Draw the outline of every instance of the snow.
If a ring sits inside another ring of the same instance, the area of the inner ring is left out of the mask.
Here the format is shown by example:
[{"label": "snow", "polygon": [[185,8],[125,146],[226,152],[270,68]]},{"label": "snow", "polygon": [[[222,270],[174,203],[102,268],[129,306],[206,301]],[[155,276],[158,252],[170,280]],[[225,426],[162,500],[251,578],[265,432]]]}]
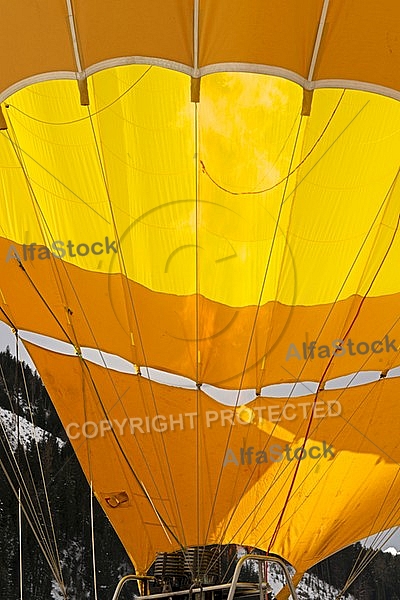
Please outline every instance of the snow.
[{"label": "snow", "polygon": [[52,579],[52,583],[51,598],[53,600],[65,600],[65,597],[60,589],[60,588],[57,583],[53,580]]},{"label": "snow", "polygon": [[396,550],[397,549],[393,547],[389,547],[386,549],[382,551],[385,553],[389,553],[393,556],[400,554],[400,552]]},{"label": "snow", "polygon": [[[340,591],[312,574],[306,573],[299,583],[296,589],[299,600],[336,600],[336,599]],[[285,582],[285,578],[281,569],[278,565],[271,563],[268,567],[268,582],[271,586],[275,596],[282,588]],[[353,595],[346,593],[340,598],[343,600],[357,600]],[[291,570],[291,574],[293,575],[293,570]]]},{"label": "snow", "polygon": [[[15,414],[8,410],[0,407],[0,427],[6,435],[13,451],[15,451],[17,446],[18,430],[19,429],[19,436],[20,442],[26,450],[35,440],[38,442],[43,441],[47,441],[52,437],[52,434],[38,427],[36,427],[29,421],[23,417],[19,417],[19,426],[18,428],[18,418]],[[56,437],[59,448],[64,447],[65,442]]]}]

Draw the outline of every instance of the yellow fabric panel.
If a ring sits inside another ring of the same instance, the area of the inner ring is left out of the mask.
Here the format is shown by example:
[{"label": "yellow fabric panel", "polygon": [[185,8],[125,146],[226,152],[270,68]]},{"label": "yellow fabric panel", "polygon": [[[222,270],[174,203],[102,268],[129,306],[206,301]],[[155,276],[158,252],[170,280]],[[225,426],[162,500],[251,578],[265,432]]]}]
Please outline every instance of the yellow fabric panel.
[{"label": "yellow fabric panel", "polygon": [[[19,186],[18,197],[19,210],[30,225],[18,224],[13,212],[3,224],[4,235],[22,243],[46,244],[50,249],[53,241],[62,240],[64,253],[69,239],[73,244],[102,242],[106,247],[105,238],[116,244],[119,238],[128,275],[132,279],[159,289],[169,285],[175,291],[193,287],[194,276],[191,272],[193,252],[183,253],[186,279],[181,283],[165,273],[166,263],[171,253],[182,245],[194,245],[193,207],[195,172],[193,110],[189,95],[189,78],[181,74],[154,68],[140,81],[148,66],[102,72],[96,76],[93,91],[93,125],[98,134],[94,136],[88,111],[79,105],[76,83],[70,82],[57,82],[35,86],[17,93],[18,106],[25,114],[11,106],[13,130],[3,134],[5,173],[13,172]],[[72,250],[64,258],[84,268],[109,273],[124,270],[114,251],[106,252],[100,257],[92,252],[84,256],[71,256]],[[40,206],[40,212],[33,202],[16,157],[10,149],[9,134],[22,150],[22,157],[33,193]],[[16,189],[8,177],[4,184],[4,195],[17,195]],[[52,90],[52,103],[46,98]]]},{"label": "yellow fabric panel", "polygon": [[1,10],[2,34],[0,40],[0,91],[2,92],[11,86],[27,78],[48,72],[63,71],[76,71],[76,66],[68,22],[67,11],[65,0],[40,0],[40,2],[27,2],[23,0],[16,0],[10,3],[2,2]]},{"label": "yellow fabric panel", "polygon": [[[230,426],[229,409],[199,392],[152,383],[140,377],[126,375],[87,363],[83,365],[79,358],[60,356],[27,343],[28,350],[39,369],[65,426],[74,438],[72,442],[88,478],[93,478],[95,493],[141,573],[147,568],[158,550],[169,551],[180,546],[171,533],[184,545],[235,543],[268,548],[282,509],[286,506],[279,533],[270,549],[285,557],[300,571],[306,571],[311,565],[350,543],[380,530],[399,524],[396,486],[391,485],[399,473],[400,443],[396,434],[399,410],[396,392],[398,381],[389,379],[347,390],[320,392],[306,447],[332,448],[318,459],[307,458],[301,461],[288,505],[286,500],[295,471],[294,450],[301,447],[310,417],[312,397],[284,399],[258,398],[243,408]],[[128,494],[129,501],[117,508],[110,508],[104,499],[123,490]],[[250,449],[254,458],[258,451],[267,450],[268,462],[242,461],[240,449]],[[167,536],[145,496],[144,488],[150,493],[155,508],[170,530]],[[283,461],[273,462],[271,453],[273,443],[285,448]],[[324,407],[341,406],[339,417]],[[226,457],[228,448],[234,453],[238,464]],[[277,415],[285,408],[287,418],[277,421]],[[106,418],[113,424],[113,432],[107,431]]]},{"label": "yellow fabric panel", "polygon": [[139,56],[159,58],[171,60],[188,65],[192,64],[193,34],[193,3],[179,0],[157,0],[150,2],[146,0],[119,0],[117,8],[105,0],[84,3],[74,0],[73,4],[82,55],[83,67],[85,68],[102,61],[122,57]]},{"label": "yellow fabric panel", "polygon": [[[265,302],[272,296],[286,304],[306,304],[324,303],[348,297],[352,293],[365,294],[385,255],[397,227],[399,199],[397,183],[386,197],[397,174],[396,156],[399,150],[400,113],[398,103],[375,95],[347,91],[327,90],[314,93],[311,117],[303,117],[296,152],[290,165],[299,119],[301,95],[297,85],[254,75],[233,76],[224,74],[204,78],[200,108],[200,153],[210,177],[226,190],[243,194],[236,196],[219,189],[204,173],[200,180],[200,197],[219,204],[223,218],[209,219],[209,228],[228,238],[237,256],[216,265],[213,278],[214,286],[222,289],[210,296],[227,304],[256,304],[260,298]],[[377,295],[398,291],[398,270],[394,266],[400,251],[397,237],[369,295]],[[202,282],[200,292],[210,298],[207,284]],[[232,281],[236,282],[235,301],[230,300]],[[268,189],[256,195],[243,193]],[[207,214],[207,208],[201,206],[201,214]],[[286,176],[290,170],[291,174],[286,188]],[[201,230],[200,239],[208,240]]]},{"label": "yellow fabric panel", "polygon": [[[3,236],[20,243],[52,244],[56,240],[75,243],[120,242],[120,260],[112,250],[100,257],[92,252],[63,259],[86,269],[107,272],[126,272],[129,278],[155,291],[184,295],[196,293],[235,308],[276,300],[287,305],[325,304],[359,294],[373,296],[395,293],[399,288],[399,237],[395,235],[398,218],[397,158],[400,148],[400,108],[396,101],[363,92],[326,90],[315,91],[311,116],[300,119],[302,93],[296,84],[263,75],[221,74],[204,77],[198,114],[199,148],[195,145],[195,105],[190,102],[189,77],[154,67],[131,66],[96,74],[91,89],[93,121],[79,104],[76,86],[72,81],[41,84],[15,94],[7,112],[11,127],[0,136],[0,156],[3,197],[14,199],[14,208],[6,207],[2,225]],[[10,147],[9,135],[20,150],[21,161]],[[23,177],[21,163],[26,171],[32,193]]]}]

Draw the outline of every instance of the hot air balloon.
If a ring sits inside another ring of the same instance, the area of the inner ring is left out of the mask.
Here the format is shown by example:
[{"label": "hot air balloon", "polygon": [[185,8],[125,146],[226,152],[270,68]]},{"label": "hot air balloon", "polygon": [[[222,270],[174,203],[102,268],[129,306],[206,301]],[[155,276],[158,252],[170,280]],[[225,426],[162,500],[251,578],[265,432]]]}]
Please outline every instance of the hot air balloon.
[{"label": "hot air balloon", "polygon": [[1,112],[0,159],[1,202],[0,318],[18,332],[43,379],[96,496],[126,548],[139,575],[145,575],[157,554],[184,551],[188,548],[240,544],[278,555],[296,567],[295,583],[310,566],[356,540],[398,524],[400,442],[397,431],[400,322],[399,157],[400,149],[400,6],[394,1],[286,0],[153,1],[56,0],[28,3],[17,0],[2,7],[0,90]]}]

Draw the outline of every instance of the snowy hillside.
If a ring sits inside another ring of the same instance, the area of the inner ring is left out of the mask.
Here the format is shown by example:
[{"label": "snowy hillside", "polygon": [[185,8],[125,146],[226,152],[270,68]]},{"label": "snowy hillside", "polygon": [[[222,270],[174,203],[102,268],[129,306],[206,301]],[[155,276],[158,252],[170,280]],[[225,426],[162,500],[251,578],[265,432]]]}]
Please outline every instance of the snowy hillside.
[{"label": "snowy hillside", "polygon": [[[335,600],[339,593],[339,591],[324,581],[312,574],[306,573],[301,580],[297,587],[297,592],[299,600]],[[275,595],[282,589],[285,579],[282,571],[278,565],[272,564],[268,566],[268,583],[270,584]],[[341,597],[341,600],[359,600],[350,594],[346,594]]]},{"label": "snowy hillside", "polygon": [[[338,597],[339,591],[324,581],[312,574],[306,573],[298,585],[297,590],[299,600],[334,600]],[[340,598],[343,600],[359,600],[352,595],[347,593]]]},{"label": "snowy hillside", "polygon": [[[23,417],[19,417],[19,425],[18,422],[18,418],[15,414],[8,410],[0,407],[0,429],[6,436],[13,450],[15,450],[17,446],[18,430],[20,442],[25,449],[28,449],[35,441],[39,442],[43,440],[47,441],[50,437],[54,437],[50,433],[38,427],[34,427],[32,423]],[[64,443],[61,439],[57,438],[57,441],[60,449],[64,444]]]},{"label": "snowy hillside", "polygon": [[400,554],[400,552],[395,549],[397,548],[391,547],[386,548],[388,549],[383,550],[384,553],[388,553],[392,555],[392,556],[396,556]]}]

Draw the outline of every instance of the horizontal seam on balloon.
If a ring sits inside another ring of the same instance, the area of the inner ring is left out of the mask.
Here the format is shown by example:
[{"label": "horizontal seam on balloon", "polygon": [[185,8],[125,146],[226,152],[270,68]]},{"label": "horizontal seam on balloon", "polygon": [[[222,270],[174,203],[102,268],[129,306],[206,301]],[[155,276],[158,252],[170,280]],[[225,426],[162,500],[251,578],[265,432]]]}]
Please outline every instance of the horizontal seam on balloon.
[{"label": "horizontal seam on balloon", "polygon": [[375,93],[400,101],[400,90],[377,84],[365,82],[359,80],[341,79],[322,79],[310,81],[298,73],[282,67],[254,63],[234,62],[217,63],[199,68],[198,72],[186,64],[168,59],[142,56],[126,56],[106,60],[93,64],[80,73],[62,70],[49,72],[31,76],[13,84],[0,93],[0,102],[4,101],[14,93],[29,85],[45,81],[65,79],[76,80],[92,75],[97,72],[113,67],[134,64],[159,66],[194,77],[200,77],[214,73],[227,72],[244,72],[277,76],[298,84],[303,88],[309,90],[329,88],[342,88]]},{"label": "horizontal seam on balloon", "polygon": [[[81,358],[76,354],[72,345],[66,342],[62,342],[71,346],[71,354],[40,345],[39,343],[24,338],[20,331],[20,339],[27,342],[32,345],[56,354],[73,358]],[[155,383],[184,390],[196,391],[196,384],[193,380],[189,380],[193,383],[193,387],[188,387],[171,382],[163,382],[141,373],[141,377],[151,380]],[[113,371],[129,375],[139,375],[135,370],[133,363],[129,363],[132,368],[132,372],[124,371],[114,367],[101,365],[90,358],[81,356],[83,359],[104,369]],[[308,380],[294,382],[290,381],[269,384],[263,387],[288,385],[297,386],[308,384],[313,384],[318,385],[318,381],[312,381]],[[343,390],[355,388],[375,382],[380,380],[378,379],[350,386],[346,385],[328,389],[325,386],[325,391],[330,391]],[[378,369],[369,370],[363,371],[357,371],[336,377],[331,380],[326,380],[325,385],[330,382],[340,377],[353,377],[361,373],[381,373]],[[169,376],[184,377],[191,379],[183,375],[179,375],[172,372],[166,371],[149,366],[142,365],[138,365],[139,369],[156,369],[160,374],[164,373]],[[258,398],[278,399],[288,397],[286,396],[267,396],[263,394],[257,395],[254,387],[254,398],[243,404],[243,405],[253,401]],[[206,385],[214,387],[222,392],[228,392],[237,393],[238,390],[227,388],[220,388],[204,381],[201,386]],[[201,388],[204,394],[222,404],[228,405],[215,398]],[[315,394],[314,389],[307,394],[303,394],[294,398],[297,398]],[[242,388],[240,391],[244,393],[252,390],[253,388]],[[86,349],[96,350],[91,348],[81,347],[82,356]],[[388,377],[391,379],[397,379],[400,375]],[[389,371],[397,368],[399,367],[393,367]]]}]

